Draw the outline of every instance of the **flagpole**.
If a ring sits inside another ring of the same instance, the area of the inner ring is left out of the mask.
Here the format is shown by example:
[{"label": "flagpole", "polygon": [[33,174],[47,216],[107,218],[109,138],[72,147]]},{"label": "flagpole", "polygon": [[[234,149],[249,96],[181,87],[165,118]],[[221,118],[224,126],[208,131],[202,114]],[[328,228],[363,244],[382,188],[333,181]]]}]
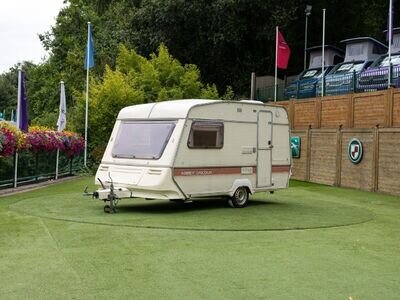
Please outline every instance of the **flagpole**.
[{"label": "flagpole", "polygon": [[276,36],[275,59],[275,81],[274,98],[274,102],[278,101],[277,100],[277,71],[278,53],[278,26],[276,26]]},{"label": "flagpole", "polygon": [[[62,111],[62,105],[63,89],[64,82],[62,80],[60,83],[60,96],[59,119],[57,123],[57,131],[63,130],[62,125],[60,125],[60,117],[63,112]],[[55,180],[58,180],[59,164],[59,149],[57,149],[56,158],[56,167],[55,176]]]},{"label": "flagpole", "polygon": [[89,90],[89,72],[90,66],[89,68],[90,62],[90,22],[88,22],[88,31],[87,50],[86,65],[87,69],[86,76],[86,101],[85,120],[85,135],[84,154],[84,167],[87,167],[87,141],[88,121],[88,110]]},{"label": "flagpole", "polygon": [[389,18],[388,23],[389,21],[388,32],[388,57],[389,61],[388,80],[388,88],[392,87],[391,86],[391,76],[392,78],[391,70],[391,59],[392,33],[392,21],[393,23],[392,16],[393,11],[392,4],[392,0],[390,0],[389,3]]},{"label": "flagpole", "polygon": [[[17,128],[20,128],[20,124],[21,120],[20,116],[21,104],[21,95],[22,75],[22,70],[21,66],[19,66],[18,71],[18,79],[17,104],[17,112],[16,110],[17,117],[16,122]],[[18,187],[17,186],[18,170],[18,152],[16,149],[15,154],[14,173],[14,188]]]},{"label": "flagpole", "polygon": [[326,9],[323,9],[323,22],[322,39],[322,71],[321,69],[322,74],[322,78],[321,93],[321,97],[325,96],[324,95],[325,83],[324,69],[325,59],[325,22],[325,15]]}]

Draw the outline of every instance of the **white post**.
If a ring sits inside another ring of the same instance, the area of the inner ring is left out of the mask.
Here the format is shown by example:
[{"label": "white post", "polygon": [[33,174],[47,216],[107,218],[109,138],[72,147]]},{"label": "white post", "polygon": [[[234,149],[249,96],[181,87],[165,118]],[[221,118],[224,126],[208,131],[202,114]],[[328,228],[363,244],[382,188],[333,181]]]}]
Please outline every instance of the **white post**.
[{"label": "white post", "polygon": [[256,81],[255,72],[252,72],[251,75],[251,91],[250,100],[255,100],[255,85]]},{"label": "white post", "polygon": [[276,102],[277,98],[277,72],[278,52],[278,26],[276,26],[276,41],[275,64],[275,81],[274,98],[274,102]]},{"label": "white post", "polygon": [[59,149],[57,149],[56,158],[56,169],[55,180],[58,180],[58,176],[59,162]]},{"label": "white post", "polygon": [[[17,128],[20,128],[20,124],[21,120],[20,116],[21,96],[22,75],[22,69],[19,65],[18,72],[18,79],[17,104],[17,109],[16,113],[17,115],[16,122]],[[17,186],[18,170],[18,153],[16,150],[15,155],[14,174],[14,188],[18,187]]]},{"label": "white post", "polygon": [[388,81],[388,88],[392,87],[391,86],[391,76],[392,78],[391,70],[391,57],[392,39],[392,15],[393,13],[392,8],[393,10],[392,4],[392,0],[390,0],[389,3],[389,18],[388,23],[389,21],[388,32],[388,56],[389,62]]},{"label": "white post", "polygon": [[90,36],[89,32],[90,28],[90,22],[88,22],[88,32],[87,49],[86,68],[87,68],[86,79],[86,100],[85,119],[85,134],[84,153],[84,166],[87,167],[87,141],[88,121],[88,110],[89,90],[89,73],[90,67],[89,69],[90,59]]},{"label": "white post", "polygon": [[322,78],[321,93],[321,97],[325,96],[324,95],[325,83],[324,77],[325,79],[324,73],[325,55],[325,15],[326,9],[323,9],[323,19],[322,42],[322,71],[321,69],[322,74]]},{"label": "white post", "polygon": [[304,46],[305,44],[304,49],[304,70],[306,70],[307,62],[307,44],[308,28],[308,16],[306,13],[305,26],[305,39]]}]

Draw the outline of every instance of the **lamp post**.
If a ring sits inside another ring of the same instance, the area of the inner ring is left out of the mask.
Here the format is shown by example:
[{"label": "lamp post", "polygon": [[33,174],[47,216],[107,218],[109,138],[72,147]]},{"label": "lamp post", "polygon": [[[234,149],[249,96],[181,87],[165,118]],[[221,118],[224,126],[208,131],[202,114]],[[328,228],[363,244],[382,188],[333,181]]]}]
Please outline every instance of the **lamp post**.
[{"label": "lamp post", "polygon": [[306,69],[307,65],[307,45],[308,27],[308,17],[311,15],[312,7],[311,5],[306,5],[305,12],[305,17],[306,15],[305,22],[305,34],[304,51],[304,70]]}]

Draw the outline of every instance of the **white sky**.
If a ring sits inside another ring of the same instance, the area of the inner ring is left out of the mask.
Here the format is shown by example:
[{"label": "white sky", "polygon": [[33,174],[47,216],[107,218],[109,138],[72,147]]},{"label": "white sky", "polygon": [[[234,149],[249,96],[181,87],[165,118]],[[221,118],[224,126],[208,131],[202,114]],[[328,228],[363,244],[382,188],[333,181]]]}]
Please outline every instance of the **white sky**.
[{"label": "white sky", "polygon": [[31,61],[38,64],[47,54],[43,48],[37,34],[50,30],[51,26],[55,24],[55,19],[63,4],[63,0],[0,0],[0,73],[2,73],[19,62],[24,61]]}]

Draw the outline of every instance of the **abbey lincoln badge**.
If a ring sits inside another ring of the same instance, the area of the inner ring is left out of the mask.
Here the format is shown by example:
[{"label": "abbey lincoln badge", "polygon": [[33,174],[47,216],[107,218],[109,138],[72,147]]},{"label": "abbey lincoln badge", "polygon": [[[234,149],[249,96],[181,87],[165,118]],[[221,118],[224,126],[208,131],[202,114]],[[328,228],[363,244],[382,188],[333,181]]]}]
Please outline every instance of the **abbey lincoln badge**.
[{"label": "abbey lincoln badge", "polygon": [[362,159],[363,154],[363,150],[362,143],[357,138],[353,138],[349,143],[348,148],[348,156],[350,161],[354,164],[358,164]]}]

